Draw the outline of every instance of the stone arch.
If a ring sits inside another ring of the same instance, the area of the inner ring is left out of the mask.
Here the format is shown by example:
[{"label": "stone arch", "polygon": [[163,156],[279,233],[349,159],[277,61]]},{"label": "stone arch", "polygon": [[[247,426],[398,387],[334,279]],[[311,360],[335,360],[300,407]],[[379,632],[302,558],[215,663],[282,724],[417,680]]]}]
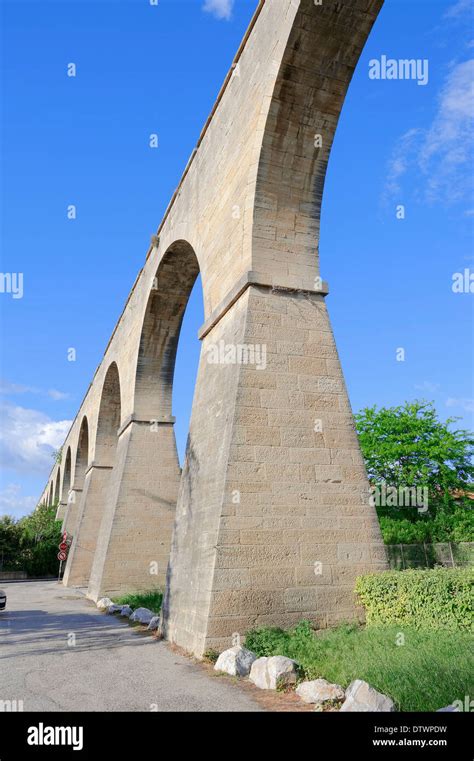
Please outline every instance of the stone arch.
[{"label": "stone arch", "polygon": [[72,458],[71,447],[69,446],[66,453],[63,474],[63,478],[60,497],[62,502],[66,502],[67,503],[69,491],[71,487],[72,463]]},{"label": "stone arch", "polygon": [[137,416],[153,419],[172,418],[172,387],[178,341],[182,322],[188,299],[199,272],[199,263],[193,247],[187,241],[179,240],[172,244],[163,256],[155,276],[146,309],[141,333],[137,363],[135,393],[135,409]]},{"label": "stone arch", "polygon": [[84,479],[89,460],[89,426],[87,417],[84,416],[81,423],[78,439],[74,471],[74,475],[73,490],[76,491],[83,488]]},{"label": "stone arch", "polygon": [[102,521],[105,511],[111,476],[115,462],[119,428],[121,420],[121,391],[119,371],[116,363],[112,361],[105,375],[100,398],[94,454],[94,460],[90,463],[85,476],[83,490],[78,512],[77,528],[68,558],[64,576],[64,585],[87,585],[89,582]]},{"label": "stone arch", "polygon": [[[364,45],[382,4],[382,0],[369,0],[364,3],[323,3],[315,8],[314,0],[301,0],[289,36],[274,87],[265,127],[258,167],[253,224],[253,268],[263,271],[269,246],[274,254],[289,262],[290,286],[321,290],[314,278],[319,277],[319,243],[321,206],[328,161],[345,96]],[[269,227],[275,230],[275,239],[268,245]]]},{"label": "stone arch", "polygon": [[77,526],[79,507],[81,501],[86,471],[89,463],[89,425],[87,417],[84,414],[79,430],[74,467],[73,481],[69,500],[63,525],[63,529],[72,535],[75,533]]},{"label": "stone arch", "polygon": [[58,467],[56,477],[54,484],[54,486],[53,505],[57,503],[59,503],[60,497],[61,472],[61,471],[60,467]]},{"label": "stone arch", "polygon": [[62,481],[60,490],[59,503],[56,516],[56,520],[64,520],[66,512],[71,486],[72,464],[71,446],[67,448],[62,476]]},{"label": "stone arch", "polygon": [[[101,524],[97,548],[91,572],[88,594],[95,600],[103,594],[130,588],[141,589],[150,587],[150,562],[156,567],[155,584],[164,587],[181,472],[174,433],[172,411],[172,387],[179,334],[188,299],[199,272],[198,259],[192,246],[186,240],[177,240],[166,251],[158,266],[149,294],[142,325],[138,350],[135,382],[134,413],[121,426],[117,451],[116,464],[111,474],[107,506]],[[132,512],[128,507],[131,500],[135,506]]]},{"label": "stone arch", "polygon": [[119,371],[116,363],[112,362],[107,371],[103,384],[99,407],[94,460],[101,466],[112,467],[114,463],[117,440],[117,433],[120,426],[121,418],[121,392]]}]

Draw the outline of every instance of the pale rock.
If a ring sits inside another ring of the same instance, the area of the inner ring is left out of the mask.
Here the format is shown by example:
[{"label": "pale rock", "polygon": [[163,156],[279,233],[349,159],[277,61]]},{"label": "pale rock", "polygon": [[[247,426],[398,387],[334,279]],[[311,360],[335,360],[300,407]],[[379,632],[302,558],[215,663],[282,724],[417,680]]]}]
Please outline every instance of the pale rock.
[{"label": "pale rock", "polygon": [[324,679],[320,678],[315,680],[302,682],[296,689],[296,693],[306,703],[322,704],[328,701],[344,699],[345,693],[341,686],[331,683]]},{"label": "pale rock", "polygon": [[262,657],[255,660],[252,665],[249,678],[255,685],[261,689],[275,689],[295,684],[297,677],[296,662],[284,656],[273,656],[269,657]]},{"label": "pale rock", "polygon": [[154,616],[154,613],[148,609],[143,607],[140,607],[135,610],[130,617],[130,620],[142,624],[149,624],[151,620]]},{"label": "pale rock", "polygon": [[147,629],[151,631],[154,631],[158,629],[160,624],[160,616],[156,615],[151,618],[151,619],[148,625]]},{"label": "pale rock", "polygon": [[355,680],[349,686],[346,691],[346,699],[340,709],[343,712],[391,712],[395,711],[395,706],[392,700],[387,696],[377,691],[366,682],[362,680]]},{"label": "pale rock", "polygon": [[113,614],[120,613],[123,606],[115,604],[110,604],[107,609],[107,613],[111,615]]},{"label": "pale rock", "polygon": [[251,667],[257,658],[255,654],[249,650],[239,645],[237,645],[222,652],[219,657],[214,667],[215,670],[224,672],[234,676],[246,676],[250,673]]},{"label": "pale rock", "polygon": [[104,611],[106,610],[113,604],[111,599],[106,597],[99,599],[96,605],[98,609]]}]

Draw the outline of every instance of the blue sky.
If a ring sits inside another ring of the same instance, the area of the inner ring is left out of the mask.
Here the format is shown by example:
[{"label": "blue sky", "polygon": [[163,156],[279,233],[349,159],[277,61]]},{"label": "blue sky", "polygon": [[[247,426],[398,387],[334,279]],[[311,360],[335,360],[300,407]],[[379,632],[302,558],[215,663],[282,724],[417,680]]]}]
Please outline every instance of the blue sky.
[{"label": "blue sky", "polygon": [[[60,2],[1,0],[3,41],[1,210],[1,272],[23,272],[23,299],[1,292],[1,402],[2,406],[0,512],[21,515],[33,508],[50,470],[52,449],[59,446],[82,400],[165,209],[199,135],[257,3],[253,0],[162,0],[154,7],[148,0]],[[386,0],[355,74],[344,107],[330,161],[322,211],[321,270],[331,289],[328,304],[354,411],[368,405],[394,405],[416,397],[434,400],[441,416],[460,416],[463,427],[471,427],[474,407],[472,384],[472,292],[453,293],[453,274],[474,271],[473,238],[474,203],[472,198],[474,30],[470,0]],[[175,375],[174,407],[179,450],[184,449],[199,351],[196,333],[202,322],[201,295],[196,289],[186,312]],[[369,61],[382,57],[428,59],[429,79],[424,87],[413,80],[369,79]],[[149,133],[159,134],[159,148],[149,148]],[[68,347],[77,349],[77,362],[67,362]],[[66,218],[69,204],[77,207],[77,219]],[[76,77],[66,76],[70,61],[77,65]],[[405,349],[405,362],[396,361],[398,348]],[[398,205],[405,207],[405,219],[396,218]]]}]

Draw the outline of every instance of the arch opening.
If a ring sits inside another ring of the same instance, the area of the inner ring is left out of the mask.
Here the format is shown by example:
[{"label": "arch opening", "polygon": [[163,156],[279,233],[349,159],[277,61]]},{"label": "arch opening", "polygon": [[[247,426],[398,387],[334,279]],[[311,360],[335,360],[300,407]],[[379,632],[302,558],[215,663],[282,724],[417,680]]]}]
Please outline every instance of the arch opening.
[{"label": "arch opening", "polygon": [[65,585],[77,584],[82,586],[89,585],[95,556],[98,545],[102,519],[105,513],[108,493],[114,467],[118,440],[118,431],[121,419],[121,397],[119,373],[117,365],[114,361],[108,369],[103,383],[99,407],[95,444],[94,457],[87,471],[77,517],[77,526],[64,577]]},{"label": "arch opening", "polygon": [[55,481],[53,499],[53,505],[57,505],[59,503],[60,497],[60,492],[61,474],[61,470],[59,467],[58,469]]},{"label": "arch opening", "polygon": [[95,452],[95,460],[102,466],[113,467],[115,457],[117,442],[117,433],[120,426],[121,418],[121,396],[119,372],[117,365],[114,361],[108,368],[104,381],[99,409],[97,430]]},{"label": "arch opening", "polygon": [[87,417],[84,416],[79,433],[74,474],[74,480],[73,489],[83,489],[84,479],[89,460],[89,429]]},{"label": "arch opening", "polygon": [[71,449],[72,448],[68,447],[66,455],[64,469],[63,474],[63,478],[60,497],[60,502],[65,503],[68,501],[69,493],[71,486],[72,456],[71,453]]},{"label": "arch opening", "polygon": [[185,311],[200,271],[197,257],[191,245],[185,241],[177,241],[168,249],[158,268],[148,302],[143,323],[138,356],[135,392],[135,410],[137,415],[145,419],[172,420],[172,410],[173,385],[178,343]]}]

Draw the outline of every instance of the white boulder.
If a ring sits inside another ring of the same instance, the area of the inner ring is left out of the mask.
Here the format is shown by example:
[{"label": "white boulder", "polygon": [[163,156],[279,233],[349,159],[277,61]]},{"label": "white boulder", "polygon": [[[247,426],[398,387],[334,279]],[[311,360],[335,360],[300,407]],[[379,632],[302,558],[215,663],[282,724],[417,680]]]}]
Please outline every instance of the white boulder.
[{"label": "white boulder", "polygon": [[122,608],[122,605],[112,604],[110,605],[109,605],[107,609],[107,613],[112,615],[113,614],[120,613]]},{"label": "white boulder", "polygon": [[104,611],[106,610],[113,604],[111,599],[106,597],[99,599],[96,605],[98,609]]},{"label": "white boulder", "polygon": [[130,620],[142,624],[148,625],[155,614],[147,608],[140,607],[135,610],[130,617]]},{"label": "white boulder", "polygon": [[322,704],[328,701],[339,700],[344,699],[345,693],[340,685],[330,683],[324,679],[320,678],[312,681],[307,681],[300,683],[296,689],[296,693],[304,702],[314,704]]},{"label": "white boulder", "polygon": [[355,680],[349,686],[346,691],[346,699],[340,709],[343,712],[391,712],[395,711],[395,706],[392,700],[387,696],[377,691],[366,682],[362,680]]},{"label": "white boulder", "polygon": [[159,628],[160,622],[160,616],[158,615],[154,615],[151,619],[148,625],[147,629],[151,631],[157,630]]},{"label": "white boulder", "polygon": [[222,652],[219,657],[214,667],[215,670],[227,673],[234,676],[246,676],[250,673],[251,667],[257,657],[253,652],[239,645],[237,645]]},{"label": "white boulder", "polygon": [[249,679],[260,689],[276,689],[288,686],[296,683],[297,675],[297,665],[295,661],[283,656],[260,657],[252,663]]}]

